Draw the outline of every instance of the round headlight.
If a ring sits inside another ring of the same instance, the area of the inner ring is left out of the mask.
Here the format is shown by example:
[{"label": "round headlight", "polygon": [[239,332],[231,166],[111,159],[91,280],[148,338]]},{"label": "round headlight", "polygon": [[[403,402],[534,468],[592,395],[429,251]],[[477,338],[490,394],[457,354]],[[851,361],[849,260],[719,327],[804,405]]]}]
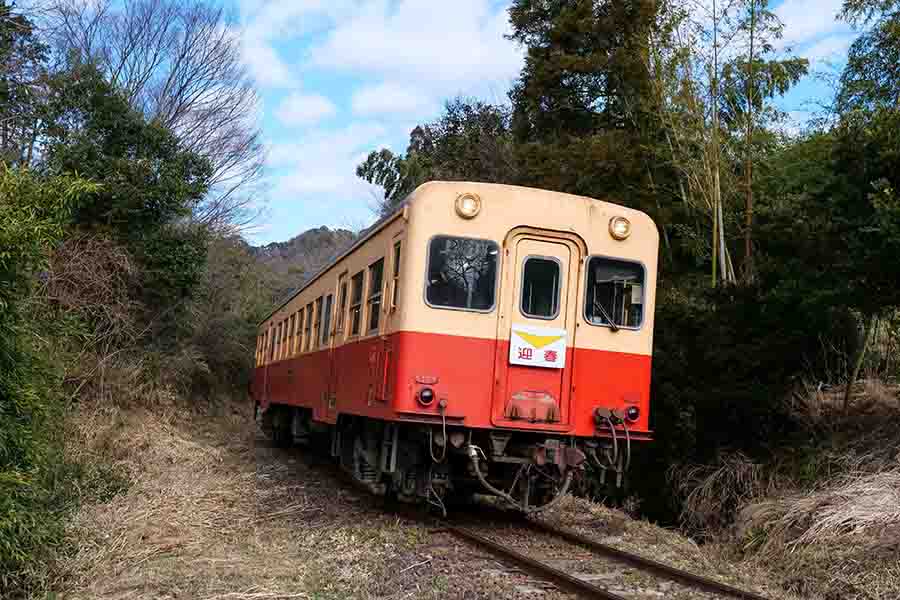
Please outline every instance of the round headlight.
[{"label": "round headlight", "polygon": [[634,406],[631,406],[626,409],[625,416],[626,420],[632,422],[637,421],[640,415],[640,411],[638,407]]},{"label": "round headlight", "polygon": [[425,406],[431,405],[434,399],[434,393],[432,389],[426,387],[421,390],[418,395],[418,399],[419,403]]},{"label": "round headlight", "polygon": [[479,213],[481,206],[481,200],[476,194],[466,193],[457,197],[455,206],[457,214],[462,217],[468,219],[475,217]]},{"label": "round headlight", "polygon": [[610,219],[609,226],[609,231],[612,237],[617,240],[625,240],[631,234],[631,226],[630,221],[626,218],[621,216],[617,216]]}]

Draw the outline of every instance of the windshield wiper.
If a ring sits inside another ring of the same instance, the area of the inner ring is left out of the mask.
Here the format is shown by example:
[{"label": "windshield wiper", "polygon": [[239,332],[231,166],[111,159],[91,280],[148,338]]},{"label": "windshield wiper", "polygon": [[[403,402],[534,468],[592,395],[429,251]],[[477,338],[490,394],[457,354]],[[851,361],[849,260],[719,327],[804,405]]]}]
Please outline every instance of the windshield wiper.
[{"label": "windshield wiper", "polygon": [[602,315],[606,320],[609,324],[612,331],[615,332],[619,331],[619,327],[613,320],[606,311],[602,304],[598,303],[597,300],[593,300],[593,304],[594,308],[600,311]]}]

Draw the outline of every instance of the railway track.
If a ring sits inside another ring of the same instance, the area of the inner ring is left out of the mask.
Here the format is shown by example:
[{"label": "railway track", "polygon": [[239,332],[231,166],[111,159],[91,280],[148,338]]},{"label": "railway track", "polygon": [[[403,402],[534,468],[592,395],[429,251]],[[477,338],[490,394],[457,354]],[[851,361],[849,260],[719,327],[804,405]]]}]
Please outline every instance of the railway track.
[{"label": "railway track", "polygon": [[[533,519],[524,519],[521,524],[530,531],[545,535],[588,550],[593,553],[615,561],[628,564],[643,572],[679,583],[694,589],[711,594],[716,598],[724,597],[748,600],[769,600],[758,593],[737,588],[724,583],[683,570],[597,542],[570,530],[554,527]],[[473,545],[489,552],[536,576],[552,582],[583,597],[607,600],[629,600],[625,595],[598,586],[586,579],[560,569],[549,562],[540,560],[514,549],[510,545],[494,540],[467,527],[447,525],[433,531],[438,532],[445,531]]]},{"label": "railway track", "polygon": [[[437,518],[418,507],[394,503],[384,504],[383,499],[373,497],[330,460],[310,453],[299,453],[300,460],[315,468],[326,468],[344,485],[361,492],[382,510],[387,510],[403,518],[429,527],[432,534],[448,533],[477,548],[482,549],[525,572],[581,597],[608,600],[632,600],[636,595],[600,587],[587,578],[584,573],[573,573],[553,565],[561,561],[545,560],[515,549],[516,544],[493,535],[504,527],[520,528],[528,537],[543,536],[566,544],[570,554],[573,546],[587,550],[590,554],[617,563],[629,565],[640,572],[680,584],[685,588],[696,590],[700,595],[657,595],[657,597],[700,598],[707,600],[731,598],[743,600],[771,600],[756,592],[745,590],[604,544],[568,529],[553,526],[538,520],[492,506],[481,506],[478,515],[464,512],[448,519]],[[589,576],[594,579],[615,579],[596,572]]]}]

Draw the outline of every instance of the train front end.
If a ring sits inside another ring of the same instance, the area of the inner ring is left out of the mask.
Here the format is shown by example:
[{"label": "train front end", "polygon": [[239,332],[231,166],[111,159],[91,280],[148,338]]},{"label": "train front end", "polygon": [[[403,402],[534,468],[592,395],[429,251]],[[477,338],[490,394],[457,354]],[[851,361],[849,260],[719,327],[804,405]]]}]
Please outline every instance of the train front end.
[{"label": "train front end", "polygon": [[421,301],[405,303],[402,329],[395,348],[397,360],[394,404],[399,420],[422,424],[428,437],[426,496],[440,498],[449,493],[490,492],[527,512],[549,506],[589,464],[611,484],[620,486],[627,470],[632,445],[649,440],[650,373],[658,243],[657,227],[645,213],[593,199],[519,187],[469,183],[434,183],[418,188],[409,204],[408,244],[425,250],[407,262],[411,274],[424,274],[418,286]]}]

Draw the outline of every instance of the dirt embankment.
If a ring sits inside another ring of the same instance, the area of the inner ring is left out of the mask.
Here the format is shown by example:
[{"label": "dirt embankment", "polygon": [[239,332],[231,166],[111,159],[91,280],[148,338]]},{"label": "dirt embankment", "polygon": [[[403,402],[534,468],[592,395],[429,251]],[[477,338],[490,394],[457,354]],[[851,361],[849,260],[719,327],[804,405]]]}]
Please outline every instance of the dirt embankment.
[{"label": "dirt embankment", "polygon": [[[450,537],[431,534],[424,524],[382,511],[376,502],[337,480],[328,470],[309,466],[295,451],[279,451],[257,443],[249,415],[230,410],[216,418],[106,408],[84,411],[72,424],[81,460],[112,460],[131,482],[127,489],[107,502],[83,506],[70,531],[79,550],[62,562],[56,588],[64,598],[176,598],[232,600],[358,598],[560,598],[568,596]],[[570,498],[547,518],[570,524],[605,541],[707,575],[758,588],[765,574],[758,569],[740,568],[679,535],[597,505]],[[665,597],[658,590],[638,597]],[[785,597],[767,589],[771,598]]]}]

